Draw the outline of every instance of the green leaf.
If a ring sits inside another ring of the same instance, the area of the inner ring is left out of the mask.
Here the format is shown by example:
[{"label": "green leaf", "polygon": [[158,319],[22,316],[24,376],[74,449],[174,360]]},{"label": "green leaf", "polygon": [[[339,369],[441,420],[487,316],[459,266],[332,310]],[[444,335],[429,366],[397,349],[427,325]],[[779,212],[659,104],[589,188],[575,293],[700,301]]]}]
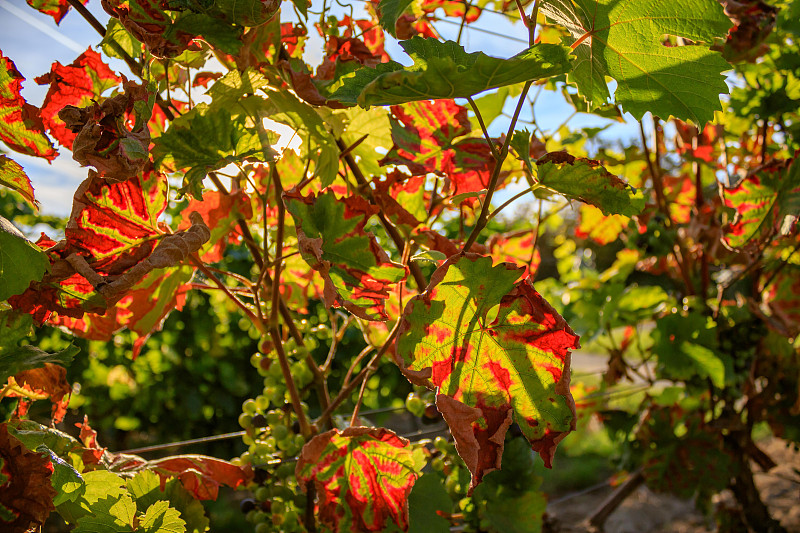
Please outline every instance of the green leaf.
[{"label": "green leaf", "polygon": [[153,141],[155,145],[153,154],[158,162],[173,164],[179,169],[190,168],[184,178],[184,189],[191,188],[193,195],[198,198],[202,196],[201,187],[202,181],[208,172],[222,168],[233,162],[256,161],[267,161],[261,141],[248,116],[239,106],[233,106],[231,110],[221,107],[200,103],[189,112],[175,119],[167,131]]},{"label": "green leaf", "polygon": [[444,253],[434,250],[427,250],[419,252],[410,258],[411,261],[427,261],[438,265],[439,261],[443,261],[447,259],[447,257]]},{"label": "green leaf", "polygon": [[530,157],[531,137],[531,132],[526,129],[518,130],[513,133],[511,141],[509,145],[514,151],[518,159],[525,163],[528,169],[532,172],[534,168]]},{"label": "green leaf", "polygon": [[83,474],[85,486],[85,493],[75,501],[65,502],[58,506],[57,510],[68,522],[77,524],[76,533],[116,533],[133,531],[133,526],[136,507],[131,497],[124,488],[125,483],[123,479],[110,471],[102,470],[97,470]]},{"label": "green leaf", "polygon": [[417,477],[418,465],[408,441],[383,428],[351,427],[341,432],[335,429],[316,436],[305,445],[296,465],[296,474],[299,484],[306,486],[313,482],[319,498],[319,518],[326,530],[342,533],[352,531],[384,531],[395,524],[405,531],[408,523],[408,496]]},{"label": "green leaf", "polygon": [[452,41],[442,42],[417,36],[400,44],[415,63],[407,68],[396,62],[383,63],[374,69],[367,67],[355,71],[339,80],[340,86],[332,93],[331,98],[352,105],[357,104],[365,108],[375,105],[391,105],[421,100],[466,97],[490,89],[526,81],[539,79],[564,73],[569,69],[569,48],[552,44],[538,44],[508,59],[495,58],[479,52],[468,54],[463,47]]},{"label": "green leaf", "polygon": [[215,4],[231,21],[238,25],[251,27],[263,24],[272,19],[276,12],[280,6],[280,0],[217,0]]},{"label": "green leaf", "polygon": [[56,506],[68,501],[75,501],[85,493],[85,485],[82,476],[69,464],[62,459],[46,446],[42,444],[37,447],[36,451],[48,456],[53,467],[53,473],[51,477],[51,483],[57,494],[52,502]]},{"label": "green leaf", "polygon": [[242,28],[227,23],[223,20],[199,13],[184,12],[179,15],[167,31],[168,35],[184,33],[200,36],[214,47],[232,55],[238,54],[242,46]]},{"label": "green leaf", "polygon": [[186,524],[180,517],[179,511],[169,506],[169,502],[165,501],[159,501],[152,504],[146,511],[144,515],[139,522],[139,528],[135,531],[143,533],[186,533]]},{"label": "green leaf", "polygon": [[363,140],[350,152],[356,157],[360,167],[365,175],[372,175],[379,176],[385,173],[381,168],[380,162],[384,154],[392,148],[393,144],[388,109],[378,107],[367,110],[357,107],[344,110],[343,114],[347,118],[344,130],[341,135],[342,141],[347,148],[363,138]]},{"label": "green leaf", "polygon": [[391,261],[373,235],[363,230],[368,219],[377,212],[377,208],[368,204],[360,197],[337,198],[332,191],[324,191],[317,196],[311,195],[305,197],[293,190],[284,194],[284,202],[295,221],[301,255],[311,267],[320,272],[325,282],[323,298],[327,306],[342,306],[355,315],[366,320],[386,320],[385,303],[391,286],[405,279],[407,271],[404,266]]},{"label": "green leaf", "polygon": [[431,473],[422,475],[416,482],[408,498],[409,510],[409,524],[408,533],[449,533],[450,529],[449,521],[436,512],[440,511],[449,515],[452,511],[452,502],[438,475]]},{"label": "green leaf", "polygon": [[35,346],[29,345],[19,346],[18,342],[27,338],[31,331],[33,321],[31,316],[12,311],[0,311],[0,383],[5,383],[8,378],[26,370],[44,367],[46,363],[54,363],[63,366],[68,366],[80,349],[72,345],[65,349],[55,353],[48,353]]},{"label": "green leaf", "polygon": [[50,268],[50,261],[45,253],[37,246],[31,242],[10,222],[4,218],[0,216],[0,301],[6,300],[12,296],[24,292],[33,281],[41,281],[45,274]]},{"label": "green leaf", "polygon": [[401,15],[410,7],[414,0],[381,0],[378,8],[380,25],[394,37],[397,38],[396,29],[396,24]]},{"label": "green leaf", "polygon": [[611,96],[606,82],[607,75],[617,81],[616,102],[640,120],[647,111],[666,119],[670,116],[691,120],[700,126],[713,119],[713,111],[721,109],[719,94],[728,92],[724,76],[719,73],[731,67],[719,54],[702,45],[666,46],[661,43],[665,35],[682,37],[698,43],[711,44],[716,37],[724,38],[732,23],[715,0],[646,0],[623,2],[616,0],[548,0],[541,5],[541,12],[567,29],[571,35],[567,44],[571,44],[577,57],[567,81],[576,83],[579,91],[592,107],[603,106]]},{"label": "green leaf", "polygon": [[170,508],[174,508],[180,513],[180,517],[185,523],[185,530],[190,533],[202,533],[206,531],[209,525],[209,521],[205,514],[203,505],[190,494],[183,486],[178,479],[173,478],[167,481],[162,492],[159,477],[153,472],[149,470],[143,470],[127,481],[127,489],[135,501],[138,510],[144,514],[151,506],[161,501],[167,502]]},{"label": "green leaf", "polygon": [[[39,204],[34,197],[34,191],[30,179],[18,163],[4,155],[0,155],[0,185],[8,187],[19,194],[35,211],[38,211]],[[4,299],[0,296],[0,300]]]},{"label": "green leaf", "polygon": [[536,161],[538,169],[538,183],[558,192],[569,198],[573,198],[600,208],[605,215],[618,214],[629,216],[641,213],[645,205],[645,199],[642,192],[633,188],[616,176],[607,171],[598,161],[573,156],[564,151],[549,153]]},{"label": "green leaf", "polygon": [[578,348],[578,339],[563,319],[534,289],[528,278],[519,280],[525,270],[505,262],[493,267],[491,257],[468,254],[453,256],[435,271],[425,292],[409,301],[404,312],[396,347],[396,361],[405,375],[414,383],[437,388],[436,404],[455,437],[457,449],[473,476],[471,486],[475,487],[485,474],[500,467],[505,432],[515,422],[549,468],[557,445],[574,427],[574,405],[569,390],[570,350]]},{"label": "green leaf", "polygon": [[141,53],[142,47],[142,43],[129,32],[125,28],[118,19],[111,17],[106,28],[106,32],[101,44],[103,51],[107,56],[119,59],[123,59],[123,55],[119,52],[118,47],[132,57],[136,57]]}]

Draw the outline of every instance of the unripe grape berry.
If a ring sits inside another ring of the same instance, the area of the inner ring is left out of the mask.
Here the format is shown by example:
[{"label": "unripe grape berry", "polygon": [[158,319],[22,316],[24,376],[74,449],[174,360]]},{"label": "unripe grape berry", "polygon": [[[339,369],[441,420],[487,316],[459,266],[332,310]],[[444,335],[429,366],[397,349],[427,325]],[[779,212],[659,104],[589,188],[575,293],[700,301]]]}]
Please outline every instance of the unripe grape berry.
[{"label": "unripe grape berry", "polygon": [[273,530],[272,529],[269,523],[265,522],[262,522],[257,524],[254,530],[254,533],[269,533]]},{"label": "unripe grape berry", "polygon": [[254,493],[255,499],[261,502],[268,500],[270,497],[270,491],[264,486],[259,486]]},{"label": "unripe grape berry", "polygon": [[276,424],[271,426],[272,436],[278,441],[284,440],[289,435],[289,431],[286,425],[282,424]]},{"label": "unripe grape berry", "polygon": [[244,413],[242,413],[238,418],[238,422],[240,426],[244,429],[246,429],[250,427],[252,422],[252,416],[248,414]]},{"label": "unripe grape berry", "polygon": [[242,406],[242,411],[247,414],[252,415],[256,414],[257,408],[255,400],[251,399],[247,399]]}]

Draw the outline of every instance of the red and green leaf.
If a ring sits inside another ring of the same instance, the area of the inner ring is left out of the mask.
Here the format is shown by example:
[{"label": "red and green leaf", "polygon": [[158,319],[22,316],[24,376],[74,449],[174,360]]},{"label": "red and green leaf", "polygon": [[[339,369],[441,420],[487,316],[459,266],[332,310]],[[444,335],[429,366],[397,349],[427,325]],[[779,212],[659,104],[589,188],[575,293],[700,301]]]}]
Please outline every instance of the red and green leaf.
[{"label": "red and green leaf", "polygon": [[645,206],[645,200],[642,192],[633,188],[621,179],[607,171],[599,161],[573,156],[565,151],[551,152],[535,161],[538,168],[537,179],[538,183],[571,199],[576,199],[599,208],[606,215],[615,214],[631,216],[641,213]]},{"label": "red and green leaf", "polygon": [[538,249],[534,248],[535,242],[535,230],[527,230],[523,232],[516,232],[509,234],[496,234],[490,237],[488,244],[491,256],[495,262],[509,262],[524,268],[523,277],[534,276],[537,269],[541,261],[541,256]]},{"label": "red and green leaf", "polygon": [[600,209],[590,204],[584,204],[580,206],[580,221],[578,226],[575,231],[576,238],[589,238],[602,245],[612,242],[618,238],[620,234],[627,226],[630,219],[622,215],[604,215]]},{"label": "red and green leaf", "polygon": [[49,73],[39,76],[34,80],[41,85],[50,85],[41,110],[41,117],[45,126],[61,145],[70,149],[76,136],[57,115],[67,105],[82,107],[90,105],[93,99],[97,99],[107,90],[118,85],[122,80],[103,61],[98,53],[89,48],[69,65],[63,66],[58,62],[54,62]]},{"label": "red and green leaf", "polygon": [[793,266],[776,274],[769,284],[762,290],[762,299],[772,313],[773,322],[766,322],[787,337],[792,338],[800,334],[800,269]]},{"label": "red and green leaf", "polygon": [[471,489],[477,485],[485,474],[500,467],[505,433],[512,422],[516,422],[534,449],[539,452],[547,467],[551,465],[556,446],[575,426],[574,402],[569,392],[570,350],[579,348],[578,339],[561,316],[535,291],[529,279],[519,279],[525,269],[506,263],[492,267],[492,259],[474,254],[453,256],[436,270],[426,291],[407,303],[397,340],[397,363],[412,382],[436,388],[437,406],[455,437],[458,451],[472,473]]},{"label": "red and green leaf", "polygon": [[382,213],[394,224],[407,232],[421,224],[427,219],[425,184],[425,177],[413,177],[396,170],[384,176],[375,177],[372,182],[374,189],[373,196]]},{"label": "red and green leaf", "polygon": [[[47,362],[40,368],[35,368],[17,373],[13,378],[16,386],[12,386],[7,394],[10,397],[20,397],[22,402],[48,399],[53,403],[51,417],[53,423],[59,423],[64,419],[72,388],[66,378],[66,370],[63,366]],[[19,408],[27,411],[27,406]]]},{"label": "red and green leaf", "polygon": [[191,287],[188,282],[193,274],[193,269],[185,267],[154,270],[149,273],[112,307],[104,313],[86,313],[80,318],[59,315],[50,318],[49,323],[65,327],[77,335],[86,339],[107,341],[112,339],[114,334],[124,327],[138,336],[133,344],[132,355],[134,359],[139,355],[147,339],[155,332],[160,330],[167,315],[174,309],[181,310]]},{"label": "red and green leaf", "polygon": [[0,50],[0,139],[10,148],[18,152],[28,155],[42,157],[51,160],[57,156],[57,152],[44,132],[44,126],[39,115],[39,109],[27,103],[21,95],[22,83],[25,79],[19,72],[13,62],[4,56]]},{"label": "red and green leaf", "polygon": [[178,229],[186,229],[191,225],[189,214],[195,211],[201,214],[211,230],[211,237],[204,247],[200,257],[205,263],[214,263],[221,260],[226,246],[229,242],[237,242],[241,236],[240,232],[235,234],[238,217],[248,221],[253,215],[252,205],[249,196],[242,191],[236,193],[226,194],[216,191],[206,191],[201,200],[193,199],[181,212],[181,222]]},{"label": "red and green leaf", "polygon": [[237,466],[225,461],[211,457],[199,455],[183,455],[169,457],[147,462],[147,468],[157,473],[161,479],[162,491],[167,480],[172,477],[177,477],[188,491],[198,500],[216,500],[218,495],[219,487],[223,485],[235,488],[250,481],[252,477],[252,472],[248,472]]},{"label": "red and green leaf", "polygon": [[22,168],[18,163],[4,155],[0,155],[0,184],[9,188],[16,192],[37,212],[39,205],[34,196],[34,191],[30,179]]},{"label": "red and green leaf", "polygon": [[[60,24],[61,21],[70,9],[71,5],[68,0],[26,0],[29,5],[42,13],[53,17],[56,24]],[[89,0],[82,0],[81,3],[85,5]]]},{"label": "red and green leaf", "polygon": [[774,160],[749,173],[735,188],[726,189],[724,195],[725,205],[736,210],[736,216],[733,222],[728,226],[724,241],[729,247],[743,247],[750,241],[763,235],[770,235],[778,228],[782,234],[788,233],[796,223],[800,209],[800,163],[797,158],[789,160]]},{"label": "red and green leaf", "polygon": [[393,285],[404,280],[408,270],[403,265],[392,262],[373,235],[365,231],[364,227],[370,217],[379,209],[359,197],[338,198],[328,189],[317,195],[302,196],[298,191],[284,192],[284,202],[295,221],[301,255],[313,269],[319,271],[325,281],[324,300],[327,306],[342,306],[355,315],[368,320],[387,320],[384,303]]},{"label": "red and green leaf", "polygon": [[472,138],[456,139],[470,134],[471,127],[466,108],[457,104],[452,100],[436,100],[432,101],[420,101],[391,107],[395,120],[392,121],[392,136],[395,146],[381,163],[390,163],[407,166],[414,176],[432,172],[445,176],[451,180],[451,190],[454,195],[482,190],[487,187],[494,160],[485,140]]},{"label": "red and green leaf", "polygon": [[296,465],[296,475],[299,483],[306,487],[313,482],[319,499],[319,519],[325,531],[339,532],[358,531],[383,531],[394,524],[402,530],[408,529],[408,497],[417,478],[419,469],[409,442],[386,429],[380,428],[352,427],[342,431],[334,429],[315,437],[305,445]]}]

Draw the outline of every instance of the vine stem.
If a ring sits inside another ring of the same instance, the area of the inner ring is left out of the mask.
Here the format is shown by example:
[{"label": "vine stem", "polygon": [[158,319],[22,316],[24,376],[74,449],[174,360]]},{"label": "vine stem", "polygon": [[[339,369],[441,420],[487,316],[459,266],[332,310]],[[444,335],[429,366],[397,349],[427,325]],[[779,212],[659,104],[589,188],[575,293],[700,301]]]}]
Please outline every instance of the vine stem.
[{"label": "vine stem", "polygon": [[488,215],[487,219],[487,223],[493,218],[501,211],[509,205],[526,194],[531,193],[537,189],[543,187],[536,183],[535,185],[515,195],[511,198],[502,204]]},{"label": "vine stem", "polygon": [[[479,234],[484,228],[489,220],[489,211],[492,197],[495,190],[496,190],[503,163],[508,153],[510,142],[526,96],[532,84],[532,81],[527,81],[524,86],[520,96],[505,139],[498,155],[495,159],[495,165],[490,180],[487,191],[478,219],[462,249],[462,253],[467,253],[476,240]],[[487,138],[487,142],[491,143],[491,139]]]},{"label": "vine stem", "polygon": [[263,322],[248,308],[246,304],[239,299],[203,262],[195,252],[189,256],[191,262],[205,275],[226,294],[227,297],[236,304],[253,324],[258,328],[261,333],[266,333],[266,329]]},{"label": "vine stem", "polygon": [[373,370],[373,365],[388,349],[394,340],[399,328],[400,320],[398,320],[384,343],[381,347],[369,361],[363,370],[346,385],[342,389],[339,393],[330,403],[317,420],[316,423],[318,426],[327,422],[333,413],[349,396],[362,381],[364,381]]}]

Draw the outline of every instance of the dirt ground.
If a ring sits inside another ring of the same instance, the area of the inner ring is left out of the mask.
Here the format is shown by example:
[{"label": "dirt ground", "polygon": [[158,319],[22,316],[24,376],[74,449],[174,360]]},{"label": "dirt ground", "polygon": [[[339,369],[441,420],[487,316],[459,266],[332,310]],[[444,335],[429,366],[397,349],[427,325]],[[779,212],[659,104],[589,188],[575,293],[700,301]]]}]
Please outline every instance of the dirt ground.
[{"label": "dirt ground", "polygon": [[[605,525],[605,533],[710,533],[716,531],[716,525],[696,510],[692,501],[684,501],[668,495],[654,493],[642,485],[609,517]],[[768,506],[773,518],[778,519],[789,533],[800,533],[800,454],[780,440],[774,439],[761,445],[762,449],[775,460],[778,466],[767,472],[762,472],[753,464],[755,481],[764,501]],[[612,492],[611,488],[604,489],[555,500],[548,507],[548,514],[554,522],[553,530],[562,533],[575,533],[590,530],[583,521],[595,511]],[[715,505],[733,505],[733,496],[727,491],[714,498]]]}]

